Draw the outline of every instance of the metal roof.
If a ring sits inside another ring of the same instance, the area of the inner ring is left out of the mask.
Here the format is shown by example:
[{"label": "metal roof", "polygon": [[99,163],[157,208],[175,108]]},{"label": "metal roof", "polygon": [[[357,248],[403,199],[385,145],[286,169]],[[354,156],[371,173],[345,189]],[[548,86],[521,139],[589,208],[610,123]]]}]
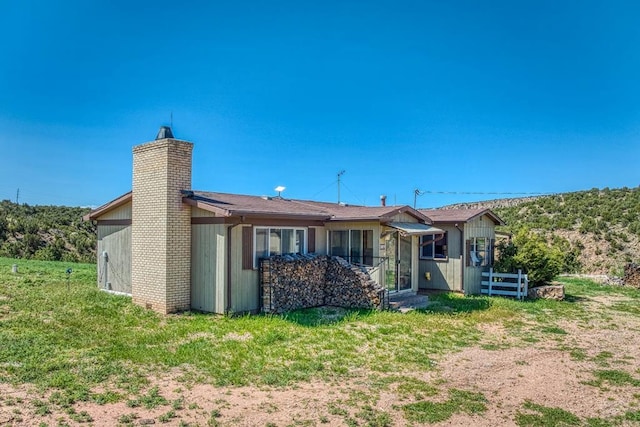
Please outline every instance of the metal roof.
[{"label": "metal roof", "polygon": [[420,209],[420,212],[432,219],[436,223],[440,223],[444,222],[451,223],[459,222],[462,223],[467,222],[479,216],[486,215],[497,225],[505,225],[505,222],[496,214],[491,210],[487,208],[482,209]]},{"label": "metal roof", "polygon": [[445,231],[436,227],[420,223],[393,222],[385,225],[400,230],[402,234],[410,236],[432,235],[439,234],[443,234]]}]

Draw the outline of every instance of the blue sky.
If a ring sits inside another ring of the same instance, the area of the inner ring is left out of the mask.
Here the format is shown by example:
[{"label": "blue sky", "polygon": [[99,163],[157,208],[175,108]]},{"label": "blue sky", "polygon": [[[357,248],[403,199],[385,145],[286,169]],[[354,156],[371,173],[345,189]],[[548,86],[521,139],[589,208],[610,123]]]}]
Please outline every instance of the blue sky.
[{"label": "blue sky", "polygon": [[215,1],[51,1],[7,0],[0,21],[0,199],[15,199],[19,187],[21,203],[98,206],[131,189],[131,147],[153,139],[160,125],[173,124],[174,136],[194,142],[193,189],[259,195],[274,194],[273,187],[285,185],[284,197],[337,201],[336,174],[342,170],[341,202],[376,205],[385,193],[389,203],[413,205],[415,188],[429,192],[418,198],[419,207],[504,197],[500,194],[438,194],[432,193],[553,193],[605,187],[637,187],[640,183],[640,3],[625,1]]}]

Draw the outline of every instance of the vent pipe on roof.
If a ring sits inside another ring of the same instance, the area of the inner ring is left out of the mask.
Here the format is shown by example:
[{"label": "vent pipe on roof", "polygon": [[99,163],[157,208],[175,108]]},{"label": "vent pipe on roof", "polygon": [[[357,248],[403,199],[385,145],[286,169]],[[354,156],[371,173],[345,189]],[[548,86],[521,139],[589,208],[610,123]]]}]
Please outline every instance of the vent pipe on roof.
[{"label": "vent pipe on roof", "polygon": [[386,200],[387,196],[386,195],[382,195],[381,194],[380,199],[381,206],[385,207],[386,205]]},{"label": "vent pipe on roof", "polygon": [[169,138],[173,139],[174,137],[171,128],[168,126],[161,126],[155,139],[156,140],[166,139]]}]

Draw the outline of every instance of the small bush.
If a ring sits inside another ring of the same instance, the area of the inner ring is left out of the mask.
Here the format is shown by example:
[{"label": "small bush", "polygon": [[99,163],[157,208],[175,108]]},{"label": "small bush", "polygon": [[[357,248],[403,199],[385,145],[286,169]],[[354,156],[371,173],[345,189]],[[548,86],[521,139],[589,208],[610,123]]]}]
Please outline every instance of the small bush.
[{"label": "small bush", "polygon": [[497,248],[499,252],[499,259],[495,266],[496,271],[503,272],[515,272],[521,268],[528,276],[530,282],[534,285],[542,285],[550,282],[561,272],[566,264],[564,253],[556,246],[549,246],[543,238],[539,234],[533,233],[526,229],[521,229],[514,237],[512,241],[498,243]]}]

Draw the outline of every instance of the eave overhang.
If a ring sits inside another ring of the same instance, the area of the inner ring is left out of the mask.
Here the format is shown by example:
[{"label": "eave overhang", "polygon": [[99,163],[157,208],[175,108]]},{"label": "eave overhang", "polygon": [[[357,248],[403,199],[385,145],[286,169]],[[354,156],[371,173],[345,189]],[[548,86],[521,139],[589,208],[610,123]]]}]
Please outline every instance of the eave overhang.
[{"label": "eave overhang", "polygon": [[112,210],[131,202],[132,198],[132,193],[131,191],[93,210],[87,214],[82,217],[83,221],[89,221],[98,219],[99,217]]}]

